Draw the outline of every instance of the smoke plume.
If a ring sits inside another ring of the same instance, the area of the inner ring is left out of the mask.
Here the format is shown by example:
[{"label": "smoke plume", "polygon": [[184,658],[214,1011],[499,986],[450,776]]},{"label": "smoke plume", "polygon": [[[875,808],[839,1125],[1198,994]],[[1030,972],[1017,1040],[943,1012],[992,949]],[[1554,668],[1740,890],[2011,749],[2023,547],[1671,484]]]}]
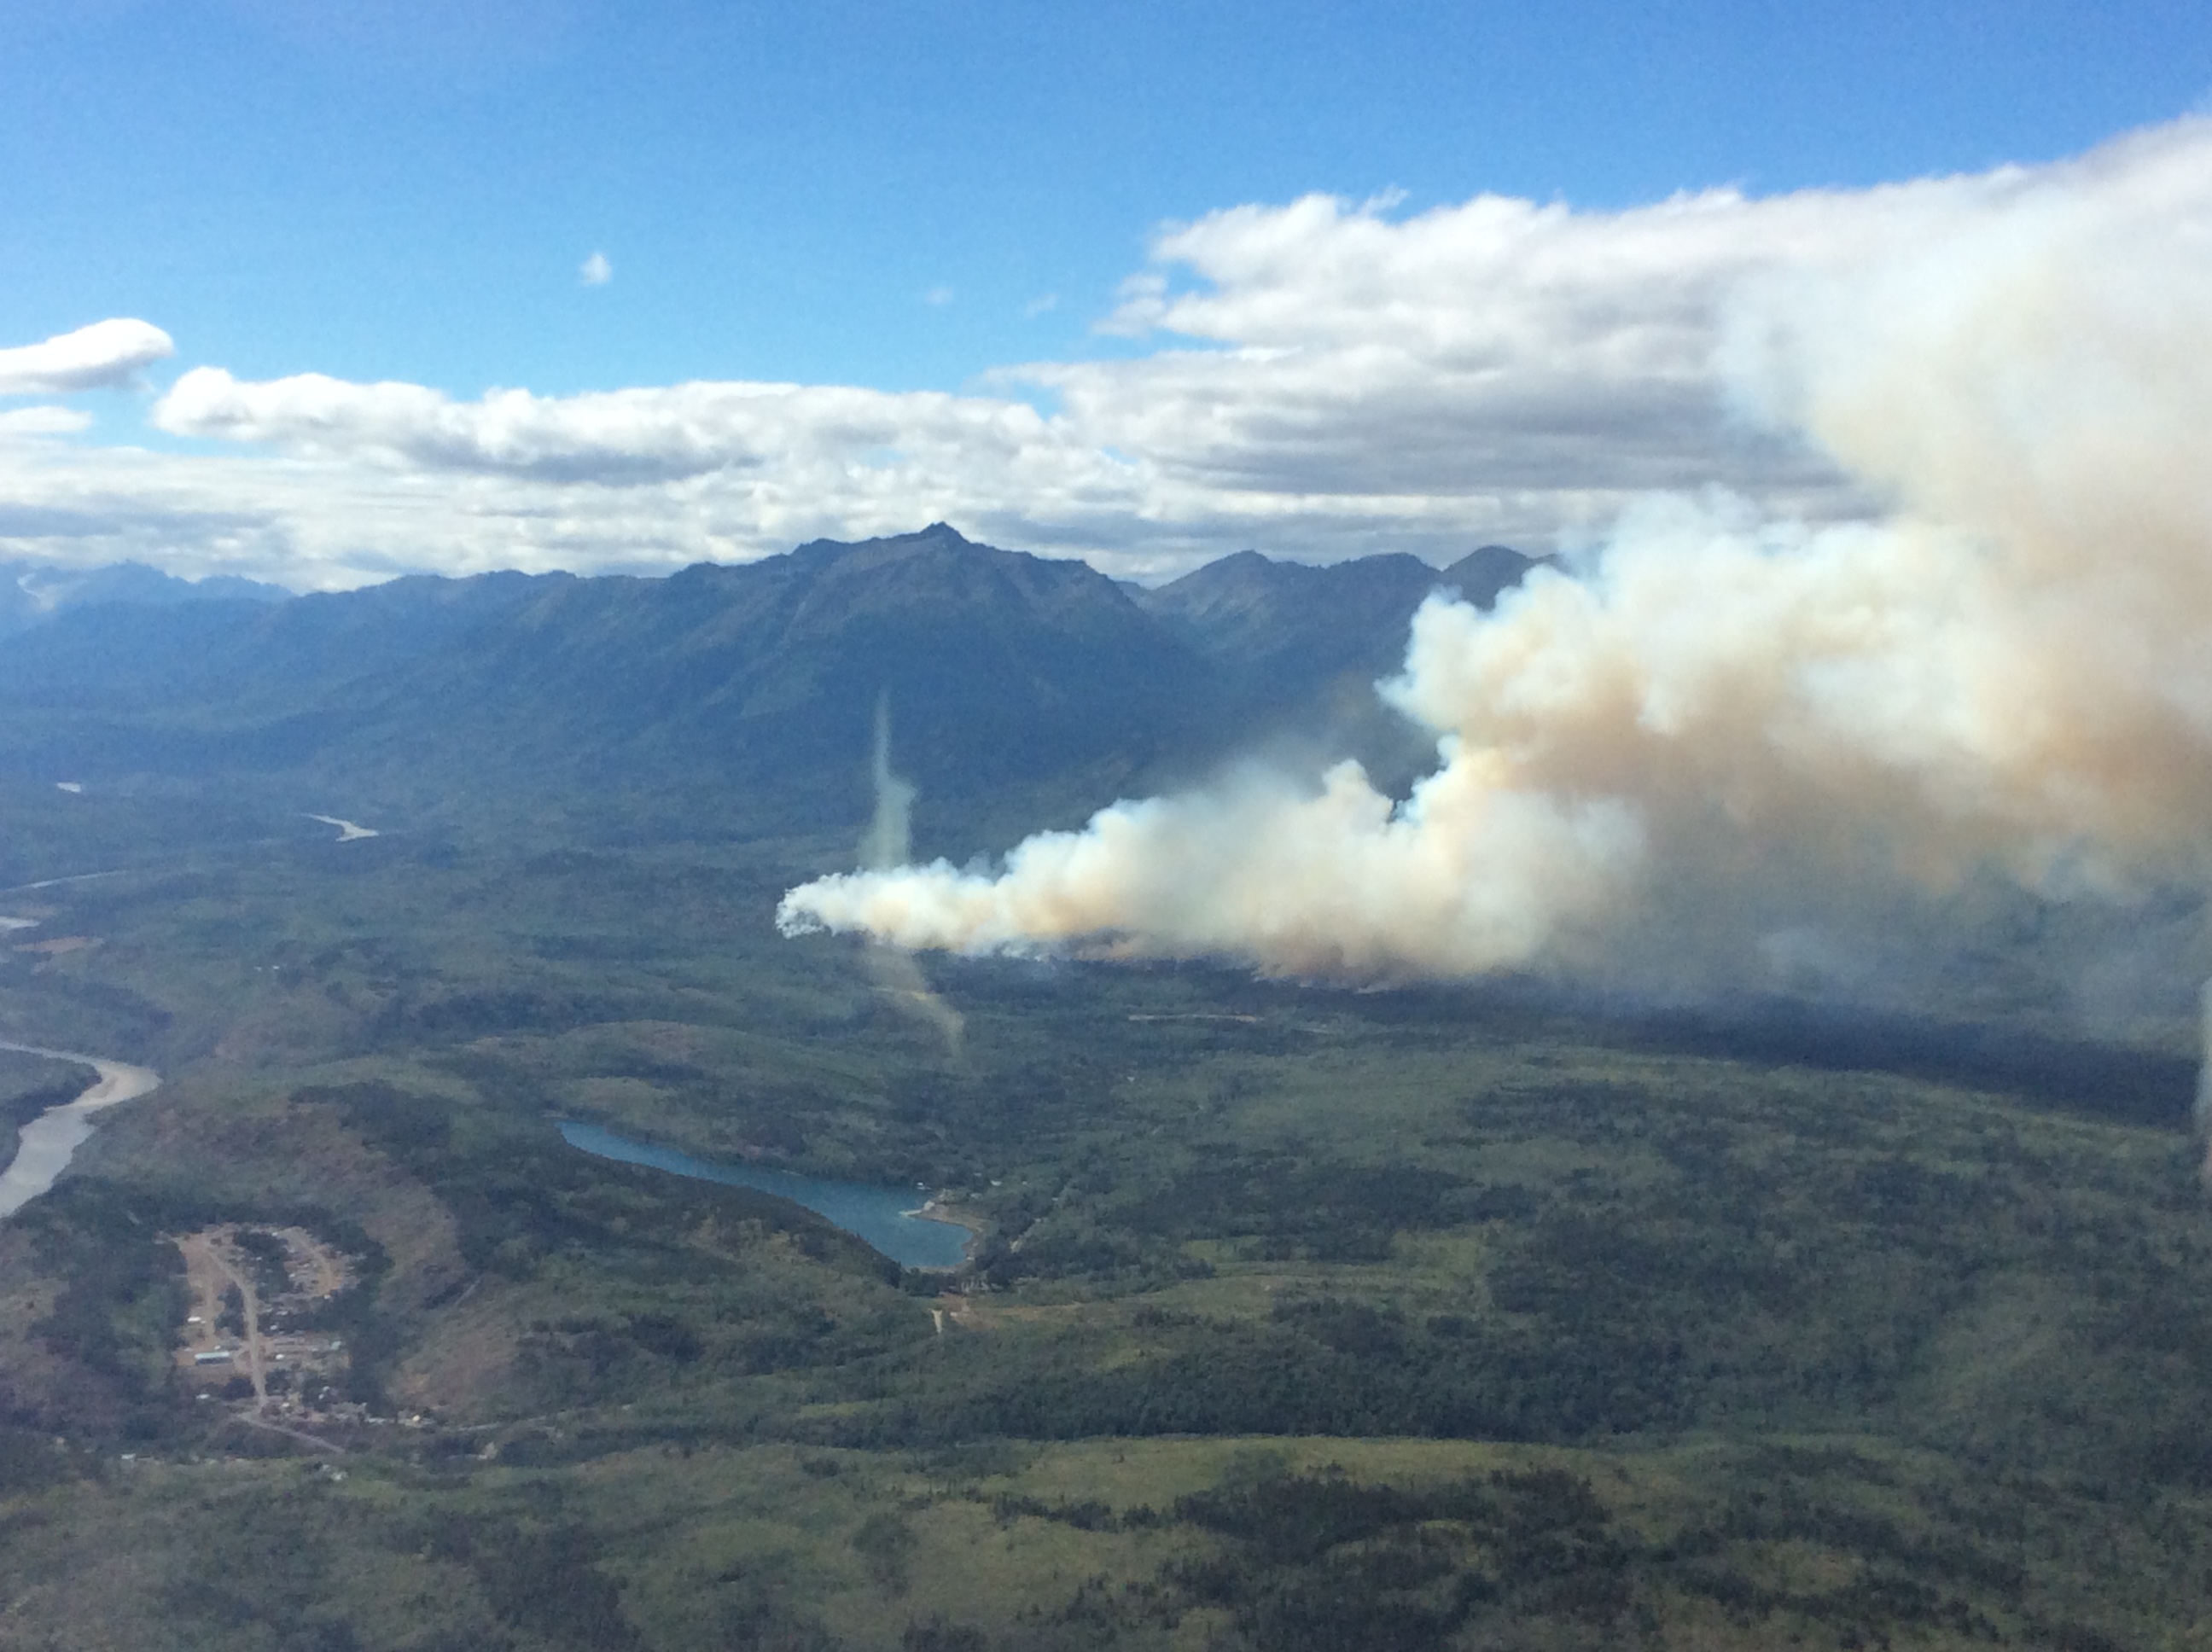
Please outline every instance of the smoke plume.
[{"label": "smoke plume", "polygon": [[792,890],[778,913],[784,930],[858,931],[900,947],[1240,958],[1271,973],[1375,980],[1466,976],[1508,966],[1594,967],[1632,955],[1681,971],[1808,950],[1803,937],[1868,932],[1993,884],[2045,901],[2082,903],[2212,887],[2212,172],[2201,123],[2183,123],[2051,167],[2000,173],[1846,257],[1747,281],[1731,296],[1724,367],[1742,413],[1802,434],[1882,503],[1867,521],[1818,527],[1761,519],[1728,496],[1651,498],[1563,572],[1540,569],[1488,614],[1438,595],[1419,610],[1389,700],[1437,737],[1438,767],[1399,801],[1346,762],[1314,785],[1266,780],[1105,808],[1084,829],[1030,838],[994,872],[879,865]]},{"label": "smoke plume", "polygon": [[[867,872],[887,872],[900,867],[911,859],[911,817],[917,791],[912,783],[896,774],[890,768],[888,695],[879,697],[876,711],[871,766],[875,811],[860,846],[860,865]],[[941,1034],[951,1055],[960,1054],[964,1028],[963,1017],[933,991],[910,951],[895,942],[871,938],[864,949],[863,962],[876,987],[893,1005]]]}]

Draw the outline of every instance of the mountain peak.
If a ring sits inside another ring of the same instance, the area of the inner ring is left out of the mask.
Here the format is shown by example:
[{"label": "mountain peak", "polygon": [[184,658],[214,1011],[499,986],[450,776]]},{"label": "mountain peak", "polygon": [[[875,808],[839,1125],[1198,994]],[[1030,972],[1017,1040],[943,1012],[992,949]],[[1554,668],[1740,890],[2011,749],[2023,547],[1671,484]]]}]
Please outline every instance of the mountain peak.
[{"label": "mountain peak", "polygon": [[871,564],[898,562],[915,556],[979,556],[993,558],[1021,556],[1025,560],[1040,560],[970,540],[951,525],[940,520],[917,531],[851,541],[821,538],[799,545],[788,555],[801,562],[827,566],[850,562]]},{"label": "mountain peak", "polygon": [[1402,651],[1405,623],[1426,594],[1441,581],[1437,571],[1407,554],[1383,555],[1322,565],[1277,561],[1249,549],[1217,560],[1165,586],[1137,594],[1138,604],[1179,631],[1203,652],[1272,658],[1279,656],[1350,665],[1368,660],[1381,636],[1388,651]]},{"label": "mountain peak", "polygon": [[1439,583],[1455,587],[1469,602],[1480,608],[1492,607],[1504,590],[1518,584],[1537,561],[1502,544],[1489,544],[1480,547],[1445,569],[1439,577]]}]

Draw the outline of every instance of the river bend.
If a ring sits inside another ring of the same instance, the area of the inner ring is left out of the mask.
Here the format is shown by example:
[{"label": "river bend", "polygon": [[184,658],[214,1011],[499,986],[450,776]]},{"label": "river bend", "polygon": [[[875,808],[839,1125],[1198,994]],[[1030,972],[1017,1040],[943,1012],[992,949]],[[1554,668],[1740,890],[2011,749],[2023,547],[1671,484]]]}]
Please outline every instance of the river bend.
[{"label": "river bend", "polygon": [[90,1066],[98,1075],[96,1080],[73,1100],[51,1108],[21,1129],[21,1144],[14,1158],[0,1175],[0,1219],[4,1219],[49,1189],[80,1146],[93,1133],[93,1115],[109,1108],[144,1096],[160,1086],[160,1076],[150,1069],[100,1057],[0,1040],[0,1050]]}]

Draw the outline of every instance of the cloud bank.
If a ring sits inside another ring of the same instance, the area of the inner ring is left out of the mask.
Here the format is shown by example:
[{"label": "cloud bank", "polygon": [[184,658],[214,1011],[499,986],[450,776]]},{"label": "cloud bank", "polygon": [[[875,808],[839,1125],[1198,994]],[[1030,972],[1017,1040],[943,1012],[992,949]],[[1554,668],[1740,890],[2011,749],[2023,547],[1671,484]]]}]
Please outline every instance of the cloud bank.
[{"label": "cloud bank", "polygon": [[[426,384],[352,382],[313,374],[252,381],[207,363],[183,374],[153,409],[155,429],[229,452],[60,441],[52,420],[0,433],[0,500],[82,531],[41,540],[0,538],[0,553],[79,562],[158,553],[178,571],[233,571],[307,587],[353,585],[400,571],[468,573],[494,568],[640,572],[768,555],[812,537],[857,538],[944,519],[988,541],[1088,560],[1120,576],[1164,576],[1245,545],[1320,561],[1374,550],[1408,550],[1441,564],[1486,541],[1538,550],[1590,541],[1650,491],[1728,489],[1771,515],[1832,523],[1870,516],[1882,477],[1846,469],[1790,419],[1754,323],[1764,291],[1850,290],[1883,261],[2003,218],[2030,196],[2165,188],[2190,211],[2212,172],[2212,126],[2191,120],[2127,139],[2072,165],[1759,198],[1715,190],[1611,213],[1489,196],[1406,216],[1395,203],[1322,197],[1231,208],[1164,231],[1101,329],[1120,338],[1111,359],[1007,365],[957,393],[754,382],[692,383],[554,396],[506,388],[465,398]],[[118,382],[168,349],[157,329],[120,320],[0,356],[10,394]]]},{"label": "cloud bank", "polygon": [[[1518,325],[1554,347],[1511,368],[1513,405],[1541,406],[1556,373],[1626,382],[1655,403],[1686,408],[1701,337],[1717,339],[1730,404],[1787,423],[1886,509],[1872,519],[1812,525],[1723,494],[1655,498],[1632,509],[1573,574],[1540,569],[1489,614],[1439,598],[1420,610],[1391,700],[1438,737],[1439,767],[1399,803],[1345,764],[1315,793],[1279,783],[1114,805],[1082,830],[1031,838],[992,873],[937,865],[825,878],[786,896],[782,926],[856,931],[906,947],[1237,957],[1273,972],[1370,979],[1466,975],[1535,961],[1614,956],[1642,930],[1686,952],[1698,930],[1748,947],[1814,914],[1877,914],[1899,898],[1947,897],[1991,876],[2042,896],[2127,896],[2155,886],[2212,889],[2212,181],[2203,129],[2191,125],[2118,143],[2069,165],[1853,197],[1843,210],[1869,232],[1838,248],[1829,205],[1804,197],[1764,207],[1701,197],[1603,226],[1511,203],[1478,208],[1525,246]],[[1194,228],[1240,252],[1188,251],[1216,285],[1191,299],[1137,295],[1142,319],[1255,341],[1319,337],[1347,349],[1439,327],[1447,308],[1412,278],[1377,281],[1431,233],[1472,234],[1464,221],[1398,227],[1316,206]],[[1725,304],[1708,314],[1709,267],[1743,257],[1730,225],[1748,213],[1801,252],[1738,270]],[[1425,356],[1477,380],[1506,348],[1488,305]],[[1659,287],[1657,300],[1609,329],[1588,319],[1614,267]],[[1335,416],[1318,383],[1273,418],[1298,431]],[[1492,404],[1445,396],[1438,411],[1474,442]],[[1659,465],[1667,421],[1638,417],[1644,464]],[[1322,224],[1338,261],[1299,273]],[[1085,371],[1094,383],[1140,376],[1144,363]]]},{"label": "cloud bank", "polygon": [[782,490],[817,477],[828,487],[854,452],[878,453],[886,470],[897,468],[888,450],[945,463],[1017,467],[1027,448],[1052,446],[1045,422],[1026,404],[922,392],[897,395],[868,390],[753,383],[701,383],[548,398],[517,390],[494,390],[473,403],[455,403],[440,392],[408,383],[356,384],[313,374],[252,384],[204,367],[185,374],[153,410],[158,427],[174,434],[270,445],[305,457],[360,461],[396,471],[447,471],[621,488],[721,475]]}]

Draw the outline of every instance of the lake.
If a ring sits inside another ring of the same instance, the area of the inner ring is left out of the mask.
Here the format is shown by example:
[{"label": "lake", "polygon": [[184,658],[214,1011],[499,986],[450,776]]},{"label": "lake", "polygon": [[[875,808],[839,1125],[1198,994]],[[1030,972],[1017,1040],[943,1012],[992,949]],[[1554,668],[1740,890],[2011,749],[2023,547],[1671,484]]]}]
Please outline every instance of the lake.
[{"label": "lake", "polygon": [[813,1178],[777,1169],[701,1159],[676,1150],[635,1142],[601,1126],[564,1121],[558,1126],[568,1144],[596,1157],[653,1168],[695,1179],[757,1190],[785,1198],[815,1212],[905,1267],[951,1268],[961,1263],[969,1232],[963,1227],[910,1214],[925,1196],[916,1190]]}]

